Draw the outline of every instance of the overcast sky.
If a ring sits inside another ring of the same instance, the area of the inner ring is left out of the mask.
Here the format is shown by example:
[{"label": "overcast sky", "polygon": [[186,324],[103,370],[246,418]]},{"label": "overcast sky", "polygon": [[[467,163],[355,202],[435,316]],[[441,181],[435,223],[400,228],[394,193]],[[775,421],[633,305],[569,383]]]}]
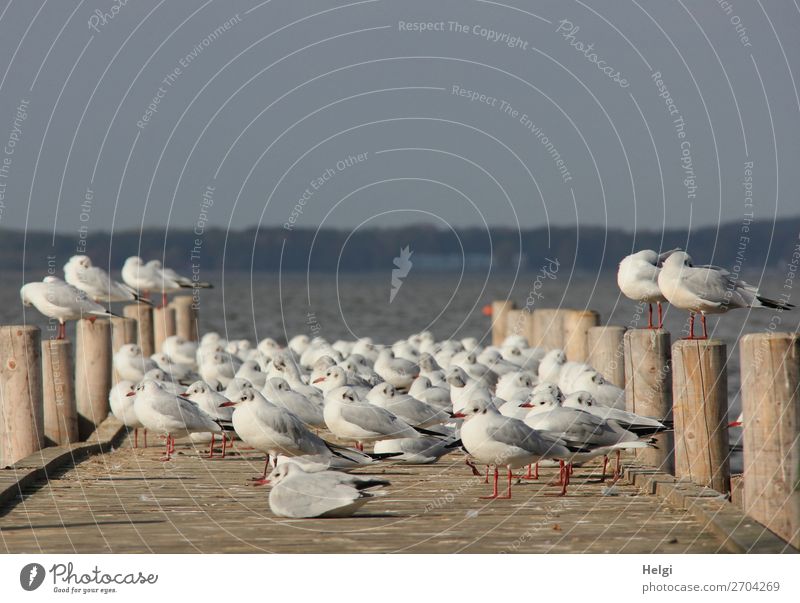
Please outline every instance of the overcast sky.
[{"label": "overcast sky", "polygon": [[425,222],[443,226],[586,224],[641,229],[694,226],[800,214],[800,102],[795,81],[800,79],[800,10],[794,1],[636,0],[509,2],[427,0],[339,2],[276,0],[197,1],[115,0],[58,1],[0,0],[0,200],[0,226],[75,233],[158,225],[174,227],[215,226],[362,227]]}]

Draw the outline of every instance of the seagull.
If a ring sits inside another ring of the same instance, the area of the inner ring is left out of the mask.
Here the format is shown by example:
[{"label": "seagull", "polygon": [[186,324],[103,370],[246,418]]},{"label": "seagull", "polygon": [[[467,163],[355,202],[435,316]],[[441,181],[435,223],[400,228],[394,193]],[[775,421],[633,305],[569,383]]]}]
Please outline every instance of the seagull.
[{"label": "seagull", "polygon": [[[134,408],[134,399],[127,396],[131,392],[135,392],[136,384],[128,380],[121,380],[109,391],[109,403],[112,414],[122,423],[127,427],[134,429],[134,448],[138,448],[138,429],[143,427],[136,414]],[[147,447],[146,438],[146,430],[144,430],[144,446]]]},{"label": "seagull", "polygon": [[598,372],[594,370],[590,370],[582,373],[572,381],[566,393],[571,394],[577,392],[589,392],[598,404],[602,406],[624,411],[626,406],[625,399],[625,390],[609,382]]},{"label": "seagull", "polygon": [[172,360],[179,363],[188,365],[194,369],[197,369],[197,353],[199,346],[198,342],[186,340],[183,336],[174,335],[166,338],[162,344],[162,351]]},{"label": "seagull", "polygon": [[261,369],[259,363],[255,360],[245,360],[239,367],[235,374],[235,378],[243,378],[248,380],[257,388],[263,388],[267,380],[266,374]]},{"label": "seagull", "polygon": [[452,403],[452,407],[455,412],[459,411],[466,405],[477,398],[492,400],[492,394],[485,382],[471,379],[461,367],[452,367],[447,374],[446,381],[450,387],[450,395]]},{"label": "seagull", "polygon": [[[652,250],[642,250],[626,257],[620,262],[617,275],[617,283],[622,293],[631,300],[648,303],[648,329],[663,328],[662,302],[668,301],[659,288],[658,279],[663,263],[670,255],[681,250],[676,249],[659,254]],[[657,303],[658,319],[658,324],[653,326],[653,303]]]},{"label": "seagull", "polygon": [[[562,495],[566,493],[572,463],[586,461],[597,456],[605,456],[612,451],[618,452],[622,449],[647,447],[651,443],[640,441],[640,435],[626,430],[613,420],[604,419],[578,408],[566,407],[559,401],[549,401],[545,405],[549,410],[530,414],[525,418],[525,424],[535,429],[548,434],[577,449],[575,453],[563,460],[569,460],[566,471],[562,471]],[[658,428],[653,428],[641,435],[648,436],[663,430]],[[606,462],[603,466],[603,480],[605,477]],[[619,457],[615,477],[619,474]],[[527,403],[532,407],[533,403]]]},{"label": "seagull", "polygon": [[59,326],[57,339],[62,340],[66,337],[65,321],[70,320],[78,320],[85,317],[92,321],[99,317],[110,317],[115,315],[99,304],[87,298],[86,293],[69,284],[55,276],[47,276],[40,282],[27,283],[20,288],[20,294],[23,305],[27,307],[33,306],[42,314],[49,318],[58,320]]},{"label": "seagull", "polygon": [[135,397],[134,408],[137,417],[144,427],[150,431],[166,434],[166,453],[162,460],[169,461],[174,450],[175,437],[183,437],[193,433],[204,432],[218,433],[222,431],[222,426],[208,414],[191,401],[165,391],[159,383],[150,379],[146,379],[137,386],[134,391],[129,392],[127,396]]},{"label": "seagull", "polygon": [[145,264],[141,257],[133,256],[126,259],[122,269],[121,274],[124,283],[139,294],[145,299],[149,298],[149,292],[158,290],[160,284],[159,275],[156,269],[149,264]]},{"label": "seagull", "polygon": [[166,306],[167,302],[167,294],[175,292],[183,289],[206,288],[213,288],[213,285],[207,282],[197,281],[180,275],[172,269],[162,265],[161,261],[157,260],[151,260],[146,265],[154,274],[158,285],[156,289],[162,292],[162,307]]},{"label": "seagull", "polygon": [[384,382],[375,386],[367,395],[365,399],[371,404],[390,411],[398,417],[414,427],[428,427],[450,421],[449,414],[435,408],[407,394],[398,393],[395,387],[389,383]]},{"label": "seagull", "polygon": [[96,302],[105,303],[131,301],[141,301],[149,304],[150,302],[141,298],[134,289],[122,283],[113,280],[107,272],[99,267],[93,266],[91,259],[85,255],[75,255],[70,258],[63,268],[66,282],[85,292],[89,298]]},{"label": "seagull", "polygon": [[155,362],[157,366],[169,376],[170,380],[180,382],[184,384],[188,384],[198,380],[200,378],[190,365],[180,363],[172,360],[167,354],[161,352],[152,354],[150,358]]},{"label": "seagull", "polygon": [[[232,423],[233,408],[220,406],[229,400],[204,381],[198,379],[188,387],[182,396],[194,403],[211,417],[219,422],[223,428],[222,436],[222,458],[225,458],[227,438],[225,432],[225,426],[232,430]],[[213,458],[215,438],[215,432],[210,433],[192,434],[191,438],[193,442],[207,442],[210,434],[210,445],[209,458]]]},{"label": "seagull", "polygon": [[394,454],[390,461],[414,465],[434,464],[443,456],[452,451],[452,445],[456,438],[453,434],[444,438],[440,437],[425,436],[387,440],[381,440],[374,443],[374,453]]},{"label": "seagull", "polygon": [[[512,469],[535,463],[544,458],[568,458],[572,452],[555,438],[546,437],[522,421],[502,416],[491,402],[481,399],[477,399],[467,404],[461,411],[454,413],[453,417],[466,419],[459,432],[463,446],[470,455],[482,464],[495,466],[493,494],[481,498],[491,499],[500,498],[511,498]],[[498,496],[498,466],[506,466],[508,473],[508,483],[506,496]]]},{"label": "seagull", "polygon": [[387,439],[416,437],[421,433],[428,435],[438,435],[433,432],[413,427],[388,410],[370,404],[357,398],[353,388],[347,387],[342,387],[334,390],[325,397],[324,415],[325,423],[333,434],[342,439],[355,441],[358,449],[363,450],[363,443]]},{"label": "seagull", "polygon": [[427,403],[435,408],[449,413],[452,412],[452,406],[449,389],[444,387],[433,386],[429,378],[425,376],[421,375],[412,383],[408,393],[415,398]]},{"label": "seagull", "polygon": [[158,368],[158,366],[151,358],[145,357],[140,346],[136,344],[126,344],[121,346],[113,356],[113,367],[119,377],[123,379],[137,383],[143,380],[148,371]]},{"label": "seagull", "polygon": [[267,454],[264,473],[261,477],[253,480],[254,484],[264,484],[270,460],[276,459],[279,454],[294,456],[327,454],[331,449],[323,439],[311,432],[297,416],[267,400],[261,393],[254,389],[245,389],[238,398],[221,404],[222,407],[234,407],[232,421],[234,429],[241,440],[254,448]]},{"label": "seagull", "polygon": [[266,381],[261,391],[268,401],[291,412],[308,425],[319,428],[325,427],[322,405],[292,390],[287,381],[283,378],[275,377]]},{"label": "seagull", "polygon": [[382,379],[403,390],[408,390],[414,380],[420,373],[419,366],[413,362],[403,358],[397,358],[391,349],[383,349],[379,353],[374,365],[374,370]]},{"label": "seagull", "polygon": [[563,401],[563,406],[582,410],[606,420],[613,420],[627,430],[636,433],[641,431],[651,435],[653,429],[666,430],[670,428],[664,423],[656,419],[636,414],[628,411],[599,404],[588,391],[577,391],[566,397]]},{"label": "seagull", "polygon": [[336,517],[346,517],[352,515],[367,502],[377,495],[366,490],[391,485],[387,480],[349,475],[332,471],[308,473],[296,463],[288,462],[276,468],[264,482],[273,484],[269,497],[270,510],[277,516],[291,518]]},{"label": "seagull", "polygon": [[510,401],[522,395],[529,396],[537,380],[531,373],[524,371],[516,371],[502,375],[498,381],[495,392],[498,397],[505,400]]},{"label": "seagull", "polygon": [[330,392],[343,387],[351,387],[359,398],[362,398],[368,394],[371,388],[363,384],[363,381],[352,381],[348,379],[346,371],[342,367],[336,366],[331,366],[323,375],[316,378],[312,381],[312,385],[320,389],[325,396]]},{"label": "seagull", "polygon": [[762,307],[781,310],[790,310],[796,306],[787,302],[773,300],[760,295],[757,288],[743,281],[737,279],[726,270],[715,266],[694,266],[690,256],[681,250],[671,254],[664,262],[658,278],[658,284],[664,296],[674,306],[690,312],[690,331],[688,339],[694,339],[694,324],[695,314],[700,312],[703,332],[701,339],[707,339],[706,314],[724,313],[731,309],[739,308]]}]

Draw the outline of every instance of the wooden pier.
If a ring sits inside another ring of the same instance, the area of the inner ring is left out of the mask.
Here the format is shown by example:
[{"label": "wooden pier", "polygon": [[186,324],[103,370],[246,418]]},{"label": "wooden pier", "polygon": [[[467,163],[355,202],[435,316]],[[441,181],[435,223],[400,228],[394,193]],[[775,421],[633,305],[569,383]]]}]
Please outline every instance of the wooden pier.
[{"label": "wooden pier", "polygon": [[[0,551],[11,553],[198,552],[374,552],[636,553],[795,552],[800,544],[800,437],[800,341],[795,333],[748,334],[742,353],[745,424],[745,475],[730,477],[724,445],[727,441],[724,342],[670,342],[669,332],[600,327],[600,317],[594,312],[553,309],[518,310],[508,301],[493,303],[493,341],[498,345],[508,334],[521,335],[534,344],[569,348],[569,358],[602,364],[618,387],[625,387],[627,408],[676,422],[675,438],[662,436],[656,453],[624,456],[625,471],[617,482],[601,481],[599,463],[576,468],[566,497],[555,496],[560,489],[550,484],[557,471],[543,468],[539,480],[521,480],[511,500],[478,500],[490,487],[466,468],[463,453],[452,453],[430,467],[384,463],[358,473],[377,473],[392,482],[385,495],[369,503],[354,519],[290,520],[274,517],[268,507],[269,488],[250,486],[248,479],[262,470],[264,456],[237,444],[225,459],[180,441],[175,459],[163,464],[158,441],[146,449],[133,449],[124,427],[111,415],[98,392],[111,384],[110,351],[133,337],[155,348],[154,329],[170,330],[155,324],[146,307],[129,306],[124,330],[105,329],[96,337],[84,336],[73,388],[42,381],[72,370],[69,361],[60,358],[57,371],[37,329],[25,326],[0,328],[0,429]],[[195,337],[197,314],[183,316],[189,303],[178,303],[176,324]],[[76,418],[83,417],[78,442]]]},{"label": "wooden pier", "polygon": [[[542,469],[539,481],[526,481],[515,487],[512,500],[478,500],[490,487],[465,467],[462,454],[452,454],[429,466],[382,465],[374,472],[392,482],[386,496],[369,503],[358,517],[343,519],[293,520],[277,518],[268,511],[268,487],[252,487],[247,480],[263,468],[263,455],[237,449],[225,458],[206,459],[207,450],[181,446],[173,462],[160,463],[160,447],[134,450],[126,438],[119,447],[49,471],[17,488],[14,482],[40,462],[36,455],[0,475],[0,551],[11,553],[116,553],[343,552],[474,553],[649,553],[788,552],[792,548],[716,494],[687,483],[682,484],[683,498],[676,498],[670,477],[632,467],[616,484],[599,482],[600,465],[576,468],[567,497],[554,496],[560,489],[547,484],[556,477],[556,469]],[[686,507],[699,500],[714,507],[705,517]],[[107,419],[105,438],[109,441],[121,430],[114,419]],[[653,486],[659,481],[672,489],[653,492]]]}]

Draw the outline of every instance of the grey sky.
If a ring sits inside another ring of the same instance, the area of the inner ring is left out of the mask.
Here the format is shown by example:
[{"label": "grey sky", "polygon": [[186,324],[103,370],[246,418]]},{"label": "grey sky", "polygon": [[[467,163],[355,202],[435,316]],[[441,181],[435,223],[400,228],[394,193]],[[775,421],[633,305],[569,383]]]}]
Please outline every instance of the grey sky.
[{"label": "grey sky", "polygon": [[[282,225],[293,215],[295,227],[352,227],[428,222],[445,226],[585,224],[654,229],[741,220],[750,212],[763,219],[800,213],[800,105],[794,80],[800,80],[800,10],[793,1],[702,1],[610,0],[587,2],[373,1],[348,3],[240,0],[225,2],[131,0],[109,18],[92,17],[97,10],[111,15],[115,0],[53,1],[16,0],[0,4],[0,137],[5,145],[0,161],[1,227],[53,229],[64,232],[138,228],[142,224],[192,228],[205,208],[209,226]],[[752,161],[752,203],[744,194],[747,161]],[[420,22],[439,24],[431,31],[405,31]],[[477,93],[475,101],[455,93],[454,88]]]}]

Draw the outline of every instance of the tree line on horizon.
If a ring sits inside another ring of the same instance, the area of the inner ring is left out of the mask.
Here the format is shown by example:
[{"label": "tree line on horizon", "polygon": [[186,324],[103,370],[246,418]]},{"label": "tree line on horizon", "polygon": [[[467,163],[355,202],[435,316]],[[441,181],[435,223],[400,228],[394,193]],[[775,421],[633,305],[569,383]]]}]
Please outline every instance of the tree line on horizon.
[{"label": "tree line on horizon", "polygon": [[[229,271],[344,272],[367,272],[391,269],[402,248],[409,246],[418,270],[460,271],[462,256],[467,258],[467,269],[485,270],[490,258],[492,271],[515,270],[522,257],[522,270],[537,271],[546,259],[557,260],[564,268],[589,271],[615,270],[621,258],[635,250],[646,248],[664,250],[680,247],[688,250],[697,264],[711,263],[738,271],[786,268],[794,253],[800,250],[800,217],[775,221],[733,222],[714,227],[631,232],[594,226],[535,228],[518,231],[508,227],[466,228],[452,231],[424,225],[351,231],[332,229],[297,229],[288,231],[280,227],[251,228],[234,231],[210,228],[200,238],[190,230],[168,230],[151,228],[135,231],[90,232],[85,239],[86,252],[99,265],[119,270],[127,257],[138,254],[146,260],[158,258],[175,269],[188,270],[197,263],[204,274]],[[40,231],[28,232],[0,229],[0,266],[5,271],[43,272],[50,266],[60,267],[85,244],[76,235]]]}]

